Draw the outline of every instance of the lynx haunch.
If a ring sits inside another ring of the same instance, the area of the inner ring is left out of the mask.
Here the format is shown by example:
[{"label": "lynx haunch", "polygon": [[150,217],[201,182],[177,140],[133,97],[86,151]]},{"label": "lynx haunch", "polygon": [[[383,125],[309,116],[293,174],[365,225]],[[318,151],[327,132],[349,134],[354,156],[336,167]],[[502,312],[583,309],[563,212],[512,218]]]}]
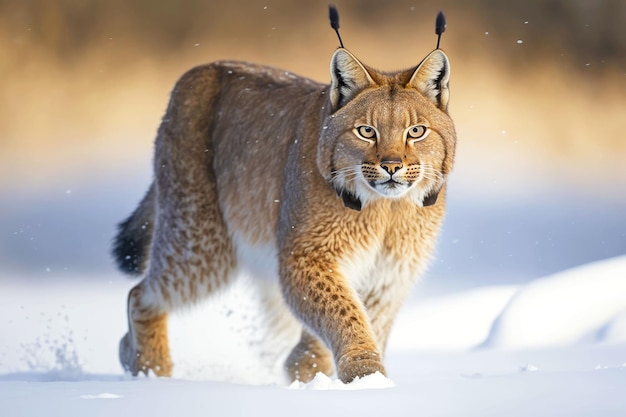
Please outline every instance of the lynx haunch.
[{"label": "lynx haunch", "polygon": [[[454,127],[448,111],[450,65],[442,49],[434,50],[415,67],[394,73],[381,72],[363,64],[345,48],[338,48],[331,57],[329,86],[276,69],[242,62],[216,62],[189,70],[176,84],[156,138],[153,182],[136,211],[120,226],[113,253],[123,271],[144,276],[128,295],[128,332],[120,342],[120,361],[134,375],[151,371],[160,376],[172,375],[167,332],[167,316],[171,311],[203,299],[229,284],[243,269],[258,275],[261,287],[273,276],[282,296],[277,303],[287,307],[301,325],[301,338],[285,362],[288,377],[309,382],[317,372],[336,375],[344,382],[384,370],[383,357],[391,324],[413,282],[422,274],[432,254],[445,209],[446,180],[453,166],[456,138]],[[257,268],[259,257],[264,259],[265,270]]]}]

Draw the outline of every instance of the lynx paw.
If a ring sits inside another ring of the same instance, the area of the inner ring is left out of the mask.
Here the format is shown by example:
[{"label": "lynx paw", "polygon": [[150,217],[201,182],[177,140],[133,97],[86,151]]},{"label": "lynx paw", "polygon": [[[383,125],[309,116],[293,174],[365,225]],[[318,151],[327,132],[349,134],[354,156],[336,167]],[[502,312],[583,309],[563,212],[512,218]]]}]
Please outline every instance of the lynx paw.
[{"label": "lynx paw", "polygon": [[287,363],[287,371],[289,376],[292,381],[309,382],[315,377],[317,373],[323,373],[329,376],[333,374],[333,364],[329,355],[318,356],[314,354],[309,354],[299,357],[297,360],[290,357]]},{"label": "lynx paw", "polygon": [[291,381],[309,382],[320,372],[330,376],[333,374],[334,366],[332,358],[329,351],[317,340],[310,336],[306,335],[292,351],[286,361],[286,369]]},{"label": "lynx paw", "polygon": [[119,351],[119,355],[120,361],[125,371],[130,372],[133,376],[137,376],[141,371],[146,377],[151,370],[156,376],[163,377],[167,377],[171,376],[172,370],[172,364],[169,353],[169,348],[156,346],[151,349],[144,349],[140,351],[135,347],[128,333],[120,340]]},{"label": "lynx paw", "polygon": [[362,352],[357,354],[348,354],[341,357],[338,362],[338,376],[341,381],[348,384],[358,377],[363,377],[378,372],[386,376],[386,373],[379,354],[374,352]]}]

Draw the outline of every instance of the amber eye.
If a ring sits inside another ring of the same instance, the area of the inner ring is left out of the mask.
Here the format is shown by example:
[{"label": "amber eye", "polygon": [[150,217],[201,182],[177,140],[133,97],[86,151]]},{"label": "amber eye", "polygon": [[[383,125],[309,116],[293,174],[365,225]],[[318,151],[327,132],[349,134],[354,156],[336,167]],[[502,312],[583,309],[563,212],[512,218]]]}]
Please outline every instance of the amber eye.
[{"label": "amber eye", "polygon": [[416,126],[409,127],[407,130],[407,135],[406,133],[407,140],[416,141],[424,139],[428,134],[429,130],[426,126],[422,125],[414,125]]},{"label": "amber eye", "polygon": [[375,140],[377,137],[377,133],[376,129],[370,126],[366,125],[361,125],[356,128],[356,131],[357,135],[363,139],[370,141]]}]

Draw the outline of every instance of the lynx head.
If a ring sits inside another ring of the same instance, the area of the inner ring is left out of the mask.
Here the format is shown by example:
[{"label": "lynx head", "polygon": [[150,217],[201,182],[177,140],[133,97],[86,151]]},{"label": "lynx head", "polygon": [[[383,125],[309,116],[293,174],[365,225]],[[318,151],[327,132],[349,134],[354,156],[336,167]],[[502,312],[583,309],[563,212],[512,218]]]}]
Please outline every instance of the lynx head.
[{"label": "lynx head", "polygon": [[453,164],[456,137],[453,123],[447,112],[449,95],[448,87],[450,68],[447,56],[439,49],[434,50],[417,67],[394,73],[382,73],[366,66],[344,48],[338,48],[331,60],[331,83],[329,93],[330,111],[324,120],[318,148],[317,163],[322,175],[343,199],[346,206],[358,210],[372,200],[383,198],[393,199],[408,198],[420,207],[435,204]]}]

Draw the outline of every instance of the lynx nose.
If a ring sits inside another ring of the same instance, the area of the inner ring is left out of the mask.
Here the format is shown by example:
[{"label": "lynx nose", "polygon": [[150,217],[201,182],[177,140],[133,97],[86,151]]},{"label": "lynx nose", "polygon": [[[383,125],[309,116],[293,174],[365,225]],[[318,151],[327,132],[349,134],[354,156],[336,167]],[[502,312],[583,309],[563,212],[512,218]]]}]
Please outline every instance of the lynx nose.
[{"label": "lynx nose", "polygon": [[390,175],[394,175],[397,171],[401,169],[403,165],[401,160],[383,160],[380,164],[381,167]]}]

